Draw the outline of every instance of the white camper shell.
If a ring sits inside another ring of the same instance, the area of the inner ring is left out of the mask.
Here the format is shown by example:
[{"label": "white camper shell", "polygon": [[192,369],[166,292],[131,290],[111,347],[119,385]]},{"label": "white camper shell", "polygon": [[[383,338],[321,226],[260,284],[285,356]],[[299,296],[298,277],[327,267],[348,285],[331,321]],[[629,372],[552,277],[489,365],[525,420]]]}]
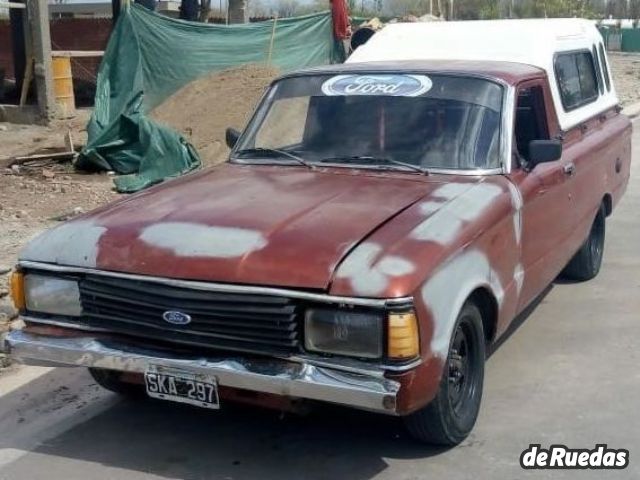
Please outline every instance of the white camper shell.
[{"label": "white camper shell", "polygon": [[[567,130],[604,111],[619,104],[612,80],[602,37],[592,21],[581,19],[529,19],[525,20],[505,20],[405,23],[390,24],[377,33],[365,44],[357,49],[348,59],[347,63],[410,60],[460,60],[516,62],[535,66],[546,70],[561,129]],[[578,84],[582,79],[579,75],[567,76],[562,73],[562,63],[568,54],[584,53],[580,58],[589,59],[598,79],[597,94],[578,102],[568,102],[566,91],[575,87],[581,89]]]}]

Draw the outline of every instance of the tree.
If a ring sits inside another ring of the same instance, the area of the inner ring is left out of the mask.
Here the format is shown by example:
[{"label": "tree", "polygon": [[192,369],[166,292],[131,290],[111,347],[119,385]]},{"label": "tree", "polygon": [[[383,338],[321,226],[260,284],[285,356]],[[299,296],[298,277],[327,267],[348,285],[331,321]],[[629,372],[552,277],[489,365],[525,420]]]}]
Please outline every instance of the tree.
[{"label": "tree", "polygon": [[627,0],[609,0],[607,3],[605,13],[606,17],[610,16],[614,18],[628,18],[627,4]]},{"label": "tree", "polygon": [[[319,12],[326,11],[330,9],[330,4],[329,0],[313,0],[310,2],[305,2],[297,5],[296,14],[300,15]],[[351,8],[348,2],[349,8],[349,12],[352,12]]]},{"label": "tree", "polygon": [[479,19],[496,19],[501,17],[500,12],[500,2],[497,0],[484,0],[480,2],[479,9]]},{"label": "tree", "polygon": [[298,8],[298,2],[295,0],[277,0],[274,7],[275,11],[279,17],[291,17],[297,14]]},{"label": "tree", "polygon": [[[388,0],[385,13],[394,16],[402,17],[408,15],[421,16],[429,13],[430,0]],[[435,10],[435,0],[433,0]]]},{"label": "tree", "polygon": [[202,22],[208,22],[209,17],[211,9],[211,0],[200,0],[200,6],[199,21]]},{"label": "tree", "polygon": [[271,14],[270,8],[265,4],[263,0],[251,0],[248,2],[249,8],[249,17],[258,17],[262,18],[270,16]]}]

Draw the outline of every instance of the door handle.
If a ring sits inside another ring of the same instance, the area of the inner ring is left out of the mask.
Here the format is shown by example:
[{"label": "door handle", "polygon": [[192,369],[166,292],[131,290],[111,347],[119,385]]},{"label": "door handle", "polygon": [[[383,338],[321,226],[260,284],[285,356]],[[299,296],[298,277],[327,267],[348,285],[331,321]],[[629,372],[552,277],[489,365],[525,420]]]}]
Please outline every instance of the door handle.
[{"label": "door handle", "polygon": [[572,161],[571,163],[565,164],[563,167],[563,173],[568,176],[572,176],[575,174],[576,168],[575,164]]}]

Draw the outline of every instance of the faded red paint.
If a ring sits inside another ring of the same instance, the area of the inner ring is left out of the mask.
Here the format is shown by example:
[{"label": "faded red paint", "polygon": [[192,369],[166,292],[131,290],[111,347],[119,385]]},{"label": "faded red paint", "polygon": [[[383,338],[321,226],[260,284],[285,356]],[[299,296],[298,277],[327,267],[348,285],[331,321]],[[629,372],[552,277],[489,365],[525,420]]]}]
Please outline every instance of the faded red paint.
[{"label": "faded red paint", "polygon": [[[302,166],[251,166],[227,165],[172,181],[81,218],[106,229],[99,241],[96,269],[185,279],[311,289],[336,295],[387,298],[413,296],[419,321],[422,365],[403,374],[387,374],[401,383],[397,412],[407,414],[427,404],[438,391],[446,347],[437,336],[442,334],[442,309],[437,304],[438,291],[454,292],[463,287],[457,280],[473,277],[478,271],[487,278],[473,285],[494,299],[498,315],[489,322],[496,333],[491,341],[504,332],[514,318],[552,282],[584,241],[600,204],[609,196],[614,207],[625,190],[630,175],[630,121],[613,109],[565,133],[563,159],[540,165],[528,173],[516,165],[509,175],[470,176],[380,172],[335,168],[306,169]],[[140,238],[146,228],[176,221],[202,226],[236,228],[258,235],[263,241],[258,248],[225,259],[217,255],[182,255],[163,245],[167,241],[160,236],[155,245]],[[434,71],[469,72],[495,78],[519,88],[538,84],[543,88],[550,138],[561,134],[544,72],[526,65],[484,62],[429,62]],[[379,287],[375,293],[358,291],[357,275],[376,273]],[[438,212],[454,207],[456,230],[439,232]],[[347,262],[366,248],[363,260],[346,270]],[[576,175],[567,177],[562,168],[572,161],[576,166]],[[399,69],[398,62],[388,66],[376,65],[376,69]],[[424,233],[420,226],[430,226],[437,231]],[[434,240],[431,234],[442,233],[443,241]],[[469,203],[455,206],[467,194]]]},{"label": "faded red paint", "polygon": [[[328,288],[334,268],[353,246],[395,215],[426,195],[441,183],[436,179],[402,174],[392,175],[340,169],[320,169],[312,171],[303,168],[274,166],[243,166],[228,164],[214,171],[206,171],[147,191],[130,200],[92,214],[89,218],[108,230],[100,238],[97,268],[115,271],[208,281],[309,288],[324,290]],[[231,258],[211,256],[181,256],[166,248],[152,245],[139,238],[145,228],[160,222],[187,222],[200,225],[246,229],[261,234],[267,244],[261,249]]]}]

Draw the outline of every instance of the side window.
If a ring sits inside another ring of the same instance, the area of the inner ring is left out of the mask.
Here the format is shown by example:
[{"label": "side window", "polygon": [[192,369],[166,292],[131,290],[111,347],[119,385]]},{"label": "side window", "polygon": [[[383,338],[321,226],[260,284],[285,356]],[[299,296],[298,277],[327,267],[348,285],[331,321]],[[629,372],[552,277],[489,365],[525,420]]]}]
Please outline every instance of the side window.
[{"label": "side window", "polygon": [[555,69],[558,85],[560,91],[562,102],[566,110],[573,108],[579,104],[581,100],[581,91],[577,66],[573,55],[568,55],[564,54],[557,57],[555,61]]},{"label": "side window", "polygon": [[585,103],[598,97],[598,88],[594,64],[591,54],[584,52],[576,55],[576,60],[581,87],[582,98]]},{"label": "side window", "polygon": [[555,62],[555,71],[564,109],[569,111],[596,100],[598,96],[598,91],[596,75],[592,57],[590,52],[586,51],[580,52],[565,53],[557,55]]},{"label": "side window", "polygon": [[600,57],[600,61],[602,68],[607,91],[611,91],[611,84],[608,69],[604,47],[602,43],[600,43],[599,48]]},{"label": "side window", "polygon": [[528,161],[528,155],[529,143],[533,140],[541,140],[549,138],[543,92],[542,87],[538,86],[521,88],[518,92],[515,121],[515,141],[519,157]]},{"label": "side window", "polygon": [[294,97],[280,99],[275,102],[264,122],[264,128],[261,128],[256,137],[255,147],[270,148],[279,148],[286,146],[294,145],[302,142],[305,127],[309,101],[309,97]]},{"label": "side window", "polygon": [[598,89],[600,94],[604,93],[604,88],[605,88],[603,80],[602,72],[600,67],[600,63],[598,59],[598,53],[597,48],[594,44],[592,51],[592,56],[594,63],[597,78],[598,82]]}]

